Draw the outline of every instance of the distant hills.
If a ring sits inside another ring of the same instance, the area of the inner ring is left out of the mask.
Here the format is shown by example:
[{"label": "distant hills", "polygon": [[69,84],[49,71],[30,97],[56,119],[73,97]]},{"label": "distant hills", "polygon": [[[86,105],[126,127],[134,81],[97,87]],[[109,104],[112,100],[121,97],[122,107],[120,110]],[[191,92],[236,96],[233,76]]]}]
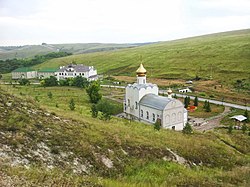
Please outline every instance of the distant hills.
[{"label": "distant hills", "polygon": [[135,76],[135,71],[140,63],[143,62],[145,67],[148,71],[148,77],[152,77],[168,79],[174,79],[178,78],[183,79],[191,79],[197,76],[207,79],[212,78],[226,84],[234,82],[238,79],[243,79],[250,80],[250,29],[227,32],[213,34],[183,39],[171,41],[163,42],[131,48],[128,48],[115,51],[110,51],[73,55],[62,58],[53,59],[37,66],[38,68],[47,67],[58,67],[72,62],[81,63],[88,65],[93,65],[99,70],[97,72],[112,75],[120,75]]},{"label": "distant hills", "polygon": [[94,52],[107,51],[119,49],[128,48],[144,45],[149,43],[122,44],[115,44],[107,43],[109,44],[101,43],[84,43],[62,44],[49,44],[43,43],[40,45],[36,45],[14,46],[10,46],[6,47],[4,46],[0,46],[0,60],[10,59],[15,58],[28,58],[33,57],[36,55],[42,55],[53,52],[59,52],[59,51],[72,53],[75,54],[90,53]]}]

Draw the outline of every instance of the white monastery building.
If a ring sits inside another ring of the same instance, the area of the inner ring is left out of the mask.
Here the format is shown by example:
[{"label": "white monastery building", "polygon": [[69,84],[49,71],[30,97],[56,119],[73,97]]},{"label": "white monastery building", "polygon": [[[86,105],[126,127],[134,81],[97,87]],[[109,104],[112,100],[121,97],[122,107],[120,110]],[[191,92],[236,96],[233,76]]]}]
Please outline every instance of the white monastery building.
[{"label": "white monastery building", "polygon": [[85,77],[86,78],[90,81],[93,81],[98,79],[97,70],[92,66],[85,66],[82,64],[74,65],[76,64],[71,64],[67,66],[61,66],[55,73],[56,76],[58,81],[61,79],[73,78],[79,76]]},{"label": "white monastery building", "polygon": [[125,98],[124,103],[124,110],[126,117],[130,119],[134,119],[145,122],[154,124],[159,119],[162,128],[167,128],[175,130],[182,130],[187,122],[187,111],[184,107],[183,103],[176,99],[172,98],[172,92],[169,88],[168,93],[168,97],[158,96],[158,87],[156,84],[148,83],[146,81],[146,70],[141,63],[141,66],[136,70],[137,76],[137,82],[133,84],[128,84],[126,88]]}]

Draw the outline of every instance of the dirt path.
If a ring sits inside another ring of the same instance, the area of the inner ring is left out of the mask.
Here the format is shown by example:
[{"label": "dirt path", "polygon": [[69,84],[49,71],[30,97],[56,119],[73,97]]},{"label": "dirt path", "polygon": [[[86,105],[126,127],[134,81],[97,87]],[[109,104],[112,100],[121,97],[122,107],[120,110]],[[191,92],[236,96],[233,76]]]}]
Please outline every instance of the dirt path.
[{"label": "dirt path", "polygon": [[207,119],[195,118],[191,118],[192,124],[193,124],[193,128],[198,131],[203,131],[210,130],[216,127],[219,127],[220,126],[220,122],[224,116],[230,113],[231,111],[230,112],[230,107],[225,107],[225,109],[222,113],[218,115]]}]

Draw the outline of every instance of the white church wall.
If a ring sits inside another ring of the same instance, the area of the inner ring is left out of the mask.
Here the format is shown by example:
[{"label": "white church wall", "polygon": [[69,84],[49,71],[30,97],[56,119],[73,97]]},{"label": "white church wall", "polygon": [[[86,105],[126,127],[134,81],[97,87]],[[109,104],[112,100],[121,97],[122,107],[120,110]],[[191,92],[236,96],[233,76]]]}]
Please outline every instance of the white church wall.
[{"label": "white church wall", "polygon": [[154,109],[146,106],[140,105],[140,120],[142,120],[146,122],[153,123],[151,124],[155,123],[158,118],[161,119],[162,119],[162,111],[160,110]]},{"label": "white church wall", "polygon": [[169,103],[165,108],[163,112],[163,119],[162,124],[163,128],[167,128],[177,130],[182,130],[184,126],[184,111],[183,104],[179,101],[175,99]]}]

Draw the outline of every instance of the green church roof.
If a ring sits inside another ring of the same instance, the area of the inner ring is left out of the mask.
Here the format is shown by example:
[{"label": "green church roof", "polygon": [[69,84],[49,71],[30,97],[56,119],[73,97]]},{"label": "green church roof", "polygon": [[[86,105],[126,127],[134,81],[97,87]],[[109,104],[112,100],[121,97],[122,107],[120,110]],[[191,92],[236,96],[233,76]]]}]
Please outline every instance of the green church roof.
[{"label": "green church roof", "polygon": [[29,67],[21,67],[23,68],[18,68],[12,71],[15,72],[26,72],[35,71],[35,70]]},{"label": "green church roof", "polygon": [[52,73],[57,71],[57,69],[53,68],[42,68],[44,69],[39,69],[38,72],[51,72]]}]

